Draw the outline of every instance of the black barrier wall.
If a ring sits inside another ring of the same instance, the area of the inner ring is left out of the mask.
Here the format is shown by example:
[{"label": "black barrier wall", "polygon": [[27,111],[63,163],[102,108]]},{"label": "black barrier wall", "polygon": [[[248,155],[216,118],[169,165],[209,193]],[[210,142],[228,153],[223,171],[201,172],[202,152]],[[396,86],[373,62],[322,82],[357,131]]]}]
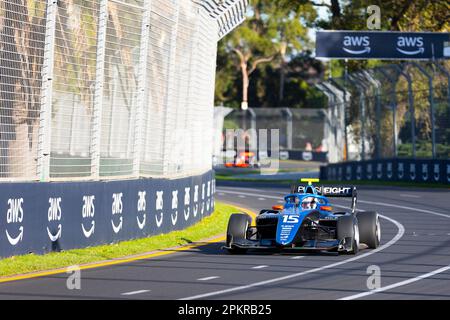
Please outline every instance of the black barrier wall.
[{"label": "black barrier wall", "polygon": [[326,166],[321,166],[320,173],[320,178],[326,180],[338,180],[342,181],[349,180],[368,180],[391,181],[422,182],[432,182],[437,183],[450,184],[450,160],[403,159],[386,159],[348,162],[342,163],[330,164]]},{"label": "black barrier wall", "polygon": [[163,179],[148,179],[92,182],[36,183],[0,183],[0,257],[5,257],[33,252],[40,254],[57,250],[79,248],[154,235],[182,229],[193,224],[214,210],[215,174],[211,171],[203,175],[173,180]]}]

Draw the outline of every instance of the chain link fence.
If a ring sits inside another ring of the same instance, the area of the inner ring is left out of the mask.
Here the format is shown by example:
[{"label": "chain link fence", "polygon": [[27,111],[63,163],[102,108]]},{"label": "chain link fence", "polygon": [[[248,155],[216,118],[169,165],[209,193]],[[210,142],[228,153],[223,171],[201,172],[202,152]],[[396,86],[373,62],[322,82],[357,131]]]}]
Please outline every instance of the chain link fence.
[{"label": "chain link fence", "polygon": [[5,0],[0,5],[0,177],[5,180],[48,180],[121,178],[145,176],[175,177],[201,173],[211,169],[214,87],[217,41],[245,18],[246,0],[232,0],[225,3],[207,0]]},{"label": "chain link fence", "polygon": [[303,150],[323,152],[326,151],[325,140],[325,131],[326,109],[302,108],[250,108],[245,111],[238,109],[233,110],[230,114],[225,117],[224,129],[236,129],[241,128],[245,130],[256,129],[257,134],[260,129],[266,130],[279,129],[279,145],[281,150]]},{"label": "chain link fence", "polygon": [[317,88],[328,97],[328,103],[325,139],[328,145],[330,162],[394,158],[415,158],[450,159],[450,61],[443,62],[412,62],[387,65],[349,74],[340,78],[333,78],[318,84]]}]

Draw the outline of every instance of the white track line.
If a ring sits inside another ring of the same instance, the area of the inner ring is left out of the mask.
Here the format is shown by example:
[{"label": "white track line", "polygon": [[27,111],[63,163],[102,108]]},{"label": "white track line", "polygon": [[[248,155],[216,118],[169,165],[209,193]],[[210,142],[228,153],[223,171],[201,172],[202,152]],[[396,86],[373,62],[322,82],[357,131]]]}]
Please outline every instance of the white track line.
[{"label": "white track line", "polygon": [[296,259],[294,260],[305,258],[305,256],[295,256],[290,259]]},{"label": "white track line", "polygon": [[148,292],[150,292],[150,290],[139,290],[135,291],[127,292],[121,294],[121,295],[128,296],[133,295],[140,294]]},{"label": "white track line", "polygon": [[258,265],[260,266],[255,266],[251,268],[253,269],[261,269],[266,268],[269,266],[267,265]]},{"label": "white track line", "polygon": [[207,281],[215,279],[220,278],[219,276],[209,276],[211,277],[207,277],[196,279],[199,281]]},{"label": "white track line", "polygon": [[383,287],[369,291],[368,291],[338,299],[341,300],[352,300],[368,296],[374,294],[382,292],[395,288],[413,283],[423,279],[425,279],[446,271],[450,270],[450,265],[425,274],[420,275],[420,276],[399,282]]},{"label": "white track line", "polygon": [[[354,295],[342,298],[339,300],[351,300],[371,295],[409,284],[435,275],[446,271],[450,269],[450,265],[433,271],[429,273],[421,275],[417,277],[406,280],[392,284],[388,286]],[[450,215],[445,214],[429,210],[397,205],[393,204],[377,202],[370,201],[358,200],[358,202],[368,204],[391,207],[402,209],[412,210],[413,211],[431,214],[442,217],[450,218]],[[339,205],[334,205],[338,207],[344,207]],[[228,190],[224,192],[229,192]]]}]

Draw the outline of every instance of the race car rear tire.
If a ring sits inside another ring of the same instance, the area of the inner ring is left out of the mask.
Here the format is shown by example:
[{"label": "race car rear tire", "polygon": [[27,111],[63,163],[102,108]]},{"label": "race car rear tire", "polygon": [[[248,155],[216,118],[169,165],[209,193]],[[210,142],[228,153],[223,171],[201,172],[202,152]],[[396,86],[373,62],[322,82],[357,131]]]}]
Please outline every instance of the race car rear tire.
[{"label": "race car rear tire", "polygon": [[355,217],[351,215],[343,216],[338,218],[337,225],[337,239],[341,240],[346,238],[346,241],[351,243],[351,249],[346,253],[353,254],[357,254],[359,250],[359,234],[358,221]]},{"label": "race car rear tire", "polygon": [[240,254],[245,253],[248,249],[236,247],[232,244],[235,242],[239,242],[239,240],[245,240],[247,232],[248,227],[251,223],[251,218],[248,214],[240,213],[233,213],[230,217],[228,224],[227,231],[226,244],[228,252],[232,254]]},{"label": "race car rear tire", "polygon": [[378,247],[380,243],[381,233],[378,213],[373,211],[365,211],[363,212],[359,212],[357,215],[360,233],[360,241],[368,246],[369,248],[374,249]]}]

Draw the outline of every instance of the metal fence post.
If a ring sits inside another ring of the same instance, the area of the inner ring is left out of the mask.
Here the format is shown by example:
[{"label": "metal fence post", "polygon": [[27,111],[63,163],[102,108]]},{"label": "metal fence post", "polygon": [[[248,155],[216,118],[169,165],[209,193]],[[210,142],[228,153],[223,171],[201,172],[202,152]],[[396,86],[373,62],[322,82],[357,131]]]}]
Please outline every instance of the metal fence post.
[{"label": "metal fence post", "polygon": [[[329,138],[331,134],[334,138],[335,147],[332,149],[337,151],[332,155],[329,147],[329,143],[327,140],[328,160],[331,162],[338,162],[338,152],[336,125],[333,116],[337,107],[336,102],[337,99],[336,94],[323,83],[314,85],[327,96],[328,100],[328,109],[324,112],[326,120],[324,132],[324,136]],[[334,125],[331,124],[334,123]]]},{"label": "metal fence post", "polygon": [[146,101],[147,69],[148,53],[148,48],[150,37],[150,27],[151,5],[151,0],[145,0],[143,4],[143,9],[141,29],[140,49],[139,58],[138,90],[137,101],[136,115],[135,136],[133,150],[133,176],[138,178],[140,175],[140,166],[142,153],[144,122],[144,109],[147,104]]},{"label": "metal fence post", "polygon": [[346,88],[341,87],[333,78],[329,78],[329,81],[339,90],[343,92],[343,101],[344,121],[344,138],[345,144],[344,161],[348,161],[348,141],[347,122],[348,122],[347,115],[347,110],[346,95],[347,91]]},{"label": "metal fence post", "polygon": [[407,73],[399,66],[395,64],[395,65],[392,66],[398,71],[400,75],[404,76],[408,83],[408,100],[410,112],[411,129],[412,153],[413,158],[417,157],[416,156],[416,143],[415,122],[415,116],[414,99],[412,87],[412,80],[411,76]]},{"label": "metal fence post", "polygon": [[[334,160],[331,160],[330,155],[328,161],[333,162],[339,162],[345,159],[344,151],[344,147],[342,147],[342,144],[339,144],[338,133],[340,138],[344,132],[343,128],[345,119],[345,110],[342,110],[343,104],[338,101],[339,97],[333,89],[339,89],[335,87],[332,83],[326,81],[321,83],[321,87],[327,91],[333,96],[333,115],[332,113],[329,120],[333,125],[334,145],[339,149]],[[330,154],[330,148],[328,148],[328,153]],[[334,115],[333,121],[331,120]]]},{"label": "metal fence post", "polygon": [[293,115],[289,108],[283,108],[282,111],[285,114],[286,118],[286,127],[287,149],[290,150],[293,148],[292,142],[293,136]]},{"label": "metal fence post", "polygon": [[[166,108],[170,108],[172,104],[174,104],[172,93],[176,77],[175,75],[176,69],[177,36],[178,34],[179,18],[180,4],[179,0],[171,1],[176,7],[174,20],[175,22],[171,35],[170,43],[168,73],[168,79],[166,95]],[[173,124],[168,122],[169,118],[168,115],[174,111],[165,109],[165,114],[164,120],[163,141],[163,175],[168,177],[169,171],[169,165],[171,156],[170,152],[173,147],[171,142],[172,136],[170,133],[173,132]]]},{"label": "metal fence post", "polygon": [[104,76],[105,60],[106,38],[108,15],[108,0],[100,0],[99,7],[99,11],[97,35],[96,67],[94,97],[92,121],[92,131],[90,151],[91,153],[91,177],[94,179],[98,179],[100,174],[100,157],[101,135],[102,114],[103,104],[103,90]]},{"label": "metal fence post", "polygon": [[394,157],[397,157],[398,154],[397,149],[397,128],[396,119],[397,105],[396,88],[397,80],[393,78],[381,67],[376,70],[378,70],[392,83],[393,87],[392,91],[391,92],[393,106],[392,104],[393,114],[393,147]]},{"label": "metal fence post", "polygon": [[428,73],[424,68],[415,62],[411,62],[410,64],[414,66],[424,75],[428,78],[429,92],[430,113],[431,117],[431,124],[432,146],[432,158],[435,159],[436,157],[436,147],[435,126],[435,120],[434,103],[434,99],[433,76]]},{"label": "metal fence post", "polygon": [[352,76],[349,76],[347,80],[355,86],[359,92],[360,117],[361,128],[360,132],[361,146],[361,160],[365,161],[365,96],[365,88],[352,78]]},{"label": "metal fence post", "polygon": [[435,64],[441,72],[446,75],[447,79],[447,94],[448,104],[448,108],[450,108],[450,72],[443,67],[438,63],[437,62],[433,62],[434,66]]},{"label": "metal fence post", "polygon": [[42,69],[42,79],[41,102],[39,120],[39,129],[37,164],[36,172],[38,177],[41,181],[48,181],[50,178],[50,165],[51,143],[51,128],[52,106],[52,90],[53,78],[54,56],[55,35],[56,25],[57,0],[47,0],[46,16],[45,37],[44,53]]},{"label": "metal fence post", "polygon": [[381,92],[380,88],[381,86],[379,81],[374,77],[373,72],[363,71],[362,76],[369,80],[374,86],[375,88],[375,108],[376,136],[376,144],[375,157],[380,160],[381,150],[381,125],[380,121],[381,117]]}]

